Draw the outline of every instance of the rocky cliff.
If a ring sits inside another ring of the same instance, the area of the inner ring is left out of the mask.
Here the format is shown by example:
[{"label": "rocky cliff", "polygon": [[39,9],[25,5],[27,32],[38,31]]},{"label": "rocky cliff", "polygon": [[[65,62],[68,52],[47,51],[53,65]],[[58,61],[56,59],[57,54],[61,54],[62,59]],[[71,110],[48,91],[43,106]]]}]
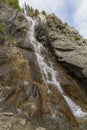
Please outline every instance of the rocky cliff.
[{"label": "rocky cliff", "polygon": [[[84,89],[87,89],[87,56],[87,40],[85,39],[81,36],[79,34],[74,28],[69,26],[65,23],[64,23],[53,14],[47,16],[47,24],[43,27],[42,25],[38,27],[37,27],[36,31],[38,32],[36,36],[40,42],[41,42],[46,46],[50,46],[51,51],[53,52],[56,57],[58,62],[63,66],[72,77],[77,79],[80,83]],[[42,30],[42,34],[41,32]]]},{"label": "rocky cliff", "polygon": [[[86,91],[87,79],[87,51],[86,53],[87,48],[87,44],[86,40],[81,37],[75,29],[70,27],[66,24],[63,24],[61,20],[54,15],[50,15],[46,16],[45,14],[38,14],[28,20],[26,16],[18,10],[14,9],[10,6],[0,1],[0,129],[3,130],[7,129],[12,130],[18,129],[19,130],[79,130],[87,130],[87,117],[83,116],[81,118],[77,118],[74,114],[67,102],[64,98],[66,96],[71,98],[77,105],[81,107],[83,113],[87,113],[87,95]],[[60,84],[64,92],[64,94],[57,88],[55,84],[45,82],[45,80],[51,81],[52,77],[53,72],[57,72],[56,81]],[[31,28],[33,23],[32,21],[36,21],[35,32],[35,39],[32,37],[33,33]],[[37,56],[39,54],[42,55],[38,58],[43,62],[43,57],[45,65],[41,66],[39,62]],[[37,54],[36,51],[38,47],[42,50]],[[49,68],[44,71],[45,66]],[[37,47],[33,45],[37,43]],[[51,74],[50,69],[53,69]],[[42,73],[47,71],[47,78],[46,73]]]}]

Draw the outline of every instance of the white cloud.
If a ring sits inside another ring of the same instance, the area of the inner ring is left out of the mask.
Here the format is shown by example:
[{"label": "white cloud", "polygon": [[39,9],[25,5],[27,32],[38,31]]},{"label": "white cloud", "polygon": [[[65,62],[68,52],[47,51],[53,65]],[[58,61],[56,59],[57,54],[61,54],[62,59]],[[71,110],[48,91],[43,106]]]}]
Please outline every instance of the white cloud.
[{"label": "white cloud", "polygon": [[73,20],[74,24],[79,31],[81,35],[83,35],[86,39],[87,37],[87,0],[78,0],[79,2],[78,3],[79,7],[74,15]]},{"label": "white cloud", "polygon": [[59,10],[64,7],[64,4],[66,0],[60,0],[62,1],[58,0],[53,0],[55,1],[51,0],[19,0],[21,6],[22,6],[24,2],[25,2],[31,6],[36,9],[39,9],[40,11],[44,10],[48,12],[46,13],[55,13],[57,9],[58,12],[61,12]]}]

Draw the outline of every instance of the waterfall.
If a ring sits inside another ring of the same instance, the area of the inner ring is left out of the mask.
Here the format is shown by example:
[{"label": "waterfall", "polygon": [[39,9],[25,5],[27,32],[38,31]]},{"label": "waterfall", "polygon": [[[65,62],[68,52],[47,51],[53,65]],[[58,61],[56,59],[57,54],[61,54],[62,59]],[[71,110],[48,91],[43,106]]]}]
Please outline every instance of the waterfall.
[{"label": "waterfall", "polygon": [[[27,21],[28,19],[29,26],[30,28],[28,33],[29,35],[29,39],[30,39],[32,44],[34,47],[37,58],[37,62],[38,61],[41,72],[43,79],[43,80],[47,87],[49,84],[52,84],[57,87],[58,90],[62,95],[70,108],[72,112],[75,117],[80,118],[87,116],[87,112],[83,112],[81,109],[81,107],[77,105],[67,96],[65,94],[61,86],[60,85],[60,84],[57,80],[57,73],[54,69],[53,67],[53,63],[52,63],[47,55],[47,51],[43,45],[38,42],[34,36],[34,31],[36,23],[37,25],[37,20],[33,20],[31,17],[27,17],[26,15]],[[48,88],[48,95],[50,91]],[[42,16],[41,18],[43,19]]]},{"label": "waterfall", "polygon": [[81,118],[87,116],[87,112],[84,112],[82,111],[80,106],[75,103],[68,97],[64,95],[64,97],[72,112],[74,116],[78,117],[76,118]]}]

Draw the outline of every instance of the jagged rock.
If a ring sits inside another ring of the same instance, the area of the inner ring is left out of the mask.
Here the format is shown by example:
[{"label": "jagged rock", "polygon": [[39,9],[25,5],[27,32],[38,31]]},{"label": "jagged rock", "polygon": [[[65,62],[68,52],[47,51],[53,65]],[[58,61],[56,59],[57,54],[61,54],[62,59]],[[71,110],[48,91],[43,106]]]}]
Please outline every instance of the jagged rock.
[{"label": "jagged rock", "polygon": [[[81,36],[80,37],[76,30],[71,28],[71,27],[64,25],[62,22],[58,24],[58,20],[55,16],[55,18],[57,22],[53,27],[54,27],[55,31],[51,28],[49,28],[49,36],[50,34],[50,33],[54,33],[55,32],[56,36],[59,36],[55,39],[57,40],[52,41],[51,43],[54,49],[54,51],[57,57],[58,57],[58,61],[59,61],[66,64],[66,66],[67,66],[71,65],[72,69],[70,69],[72,72],[73,73],[79,78],[87,78],[87,68],[86,63],[87,65],[86,60],[87,62],[86,58],[87,59],[86,55],[87,49],[87,43],[84,44],[83,39]],[[74,69],[76,65],[76,69],[74,71],[73,67]],[[50,18],[52,19],[51,16]],[[58,26],[59,24],[59,28]],[[61,29],[60,27],[61,25]],[[62,37],[61,35],[62,33]],[[76,70],[77,68],[77,72]],[[49,21],[49,18],[48,19]],[[55,35],[54,36],[55,38]]]},{"label": "jagged rock", "polygon": [[[48,46],[52,52],[56,57],[58,61],[63,66],[66,68],[68,73],[73,77],[78,79],[78,81],[80,80],[82,81],[84,85],[83,86],[82,84],[83,88],[87,89],[86,85],[87,85],[87,52],[87,40],[85,39],[83,39],[83,37],[79,35],[77,31],[72,27],[70,27],[66,24],[62,23],[63,22],[54,15],[48,15],[47,18],[47,25],[43,26],[37,26],[36,29],[36,37],[44,46]],[[80,83],[81,85],[81,82]]]}]

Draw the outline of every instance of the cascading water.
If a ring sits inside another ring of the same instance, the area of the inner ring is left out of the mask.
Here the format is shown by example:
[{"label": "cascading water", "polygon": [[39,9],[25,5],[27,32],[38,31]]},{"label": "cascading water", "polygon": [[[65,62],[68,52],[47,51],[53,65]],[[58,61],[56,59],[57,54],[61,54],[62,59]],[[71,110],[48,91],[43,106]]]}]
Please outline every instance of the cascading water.
[{"label": "cascading water", "polygon": [[[32,44],[34,47],[37,58],[37,60],[39,64],[41,71],[43,79],[43,80],[47,87],[50,83],[51,84],[55,85],[62,95],[69,106],[74,116],[78,118],[83,118],[81,117],[87,116],[87,113],[82,111],[80,106],[76,105],[69,97],[65,96],[62,88],[60,85],[60,84],[57,80],[57,73],[54,69],[52,63],[47,55],[47,51],[46,50],[43,46],[43,45],[38,42],[34,36],[34,31],[36,23],[37,25],[37,20],[33,20],[31,17],[27,17],[28,22],[31,28],[30,27],[28,34],[29,32],[29,39],[30,39]],[[48,95],[50,91],[48,88]]]},{"label": "cascading water", "polygon": [[81,118],[87,116],[87,113],[82,111],[80,106],[76,105],[70,98],[64,95],[64,97],[71,110],[75,117],[76,115],[77,118]]}]

